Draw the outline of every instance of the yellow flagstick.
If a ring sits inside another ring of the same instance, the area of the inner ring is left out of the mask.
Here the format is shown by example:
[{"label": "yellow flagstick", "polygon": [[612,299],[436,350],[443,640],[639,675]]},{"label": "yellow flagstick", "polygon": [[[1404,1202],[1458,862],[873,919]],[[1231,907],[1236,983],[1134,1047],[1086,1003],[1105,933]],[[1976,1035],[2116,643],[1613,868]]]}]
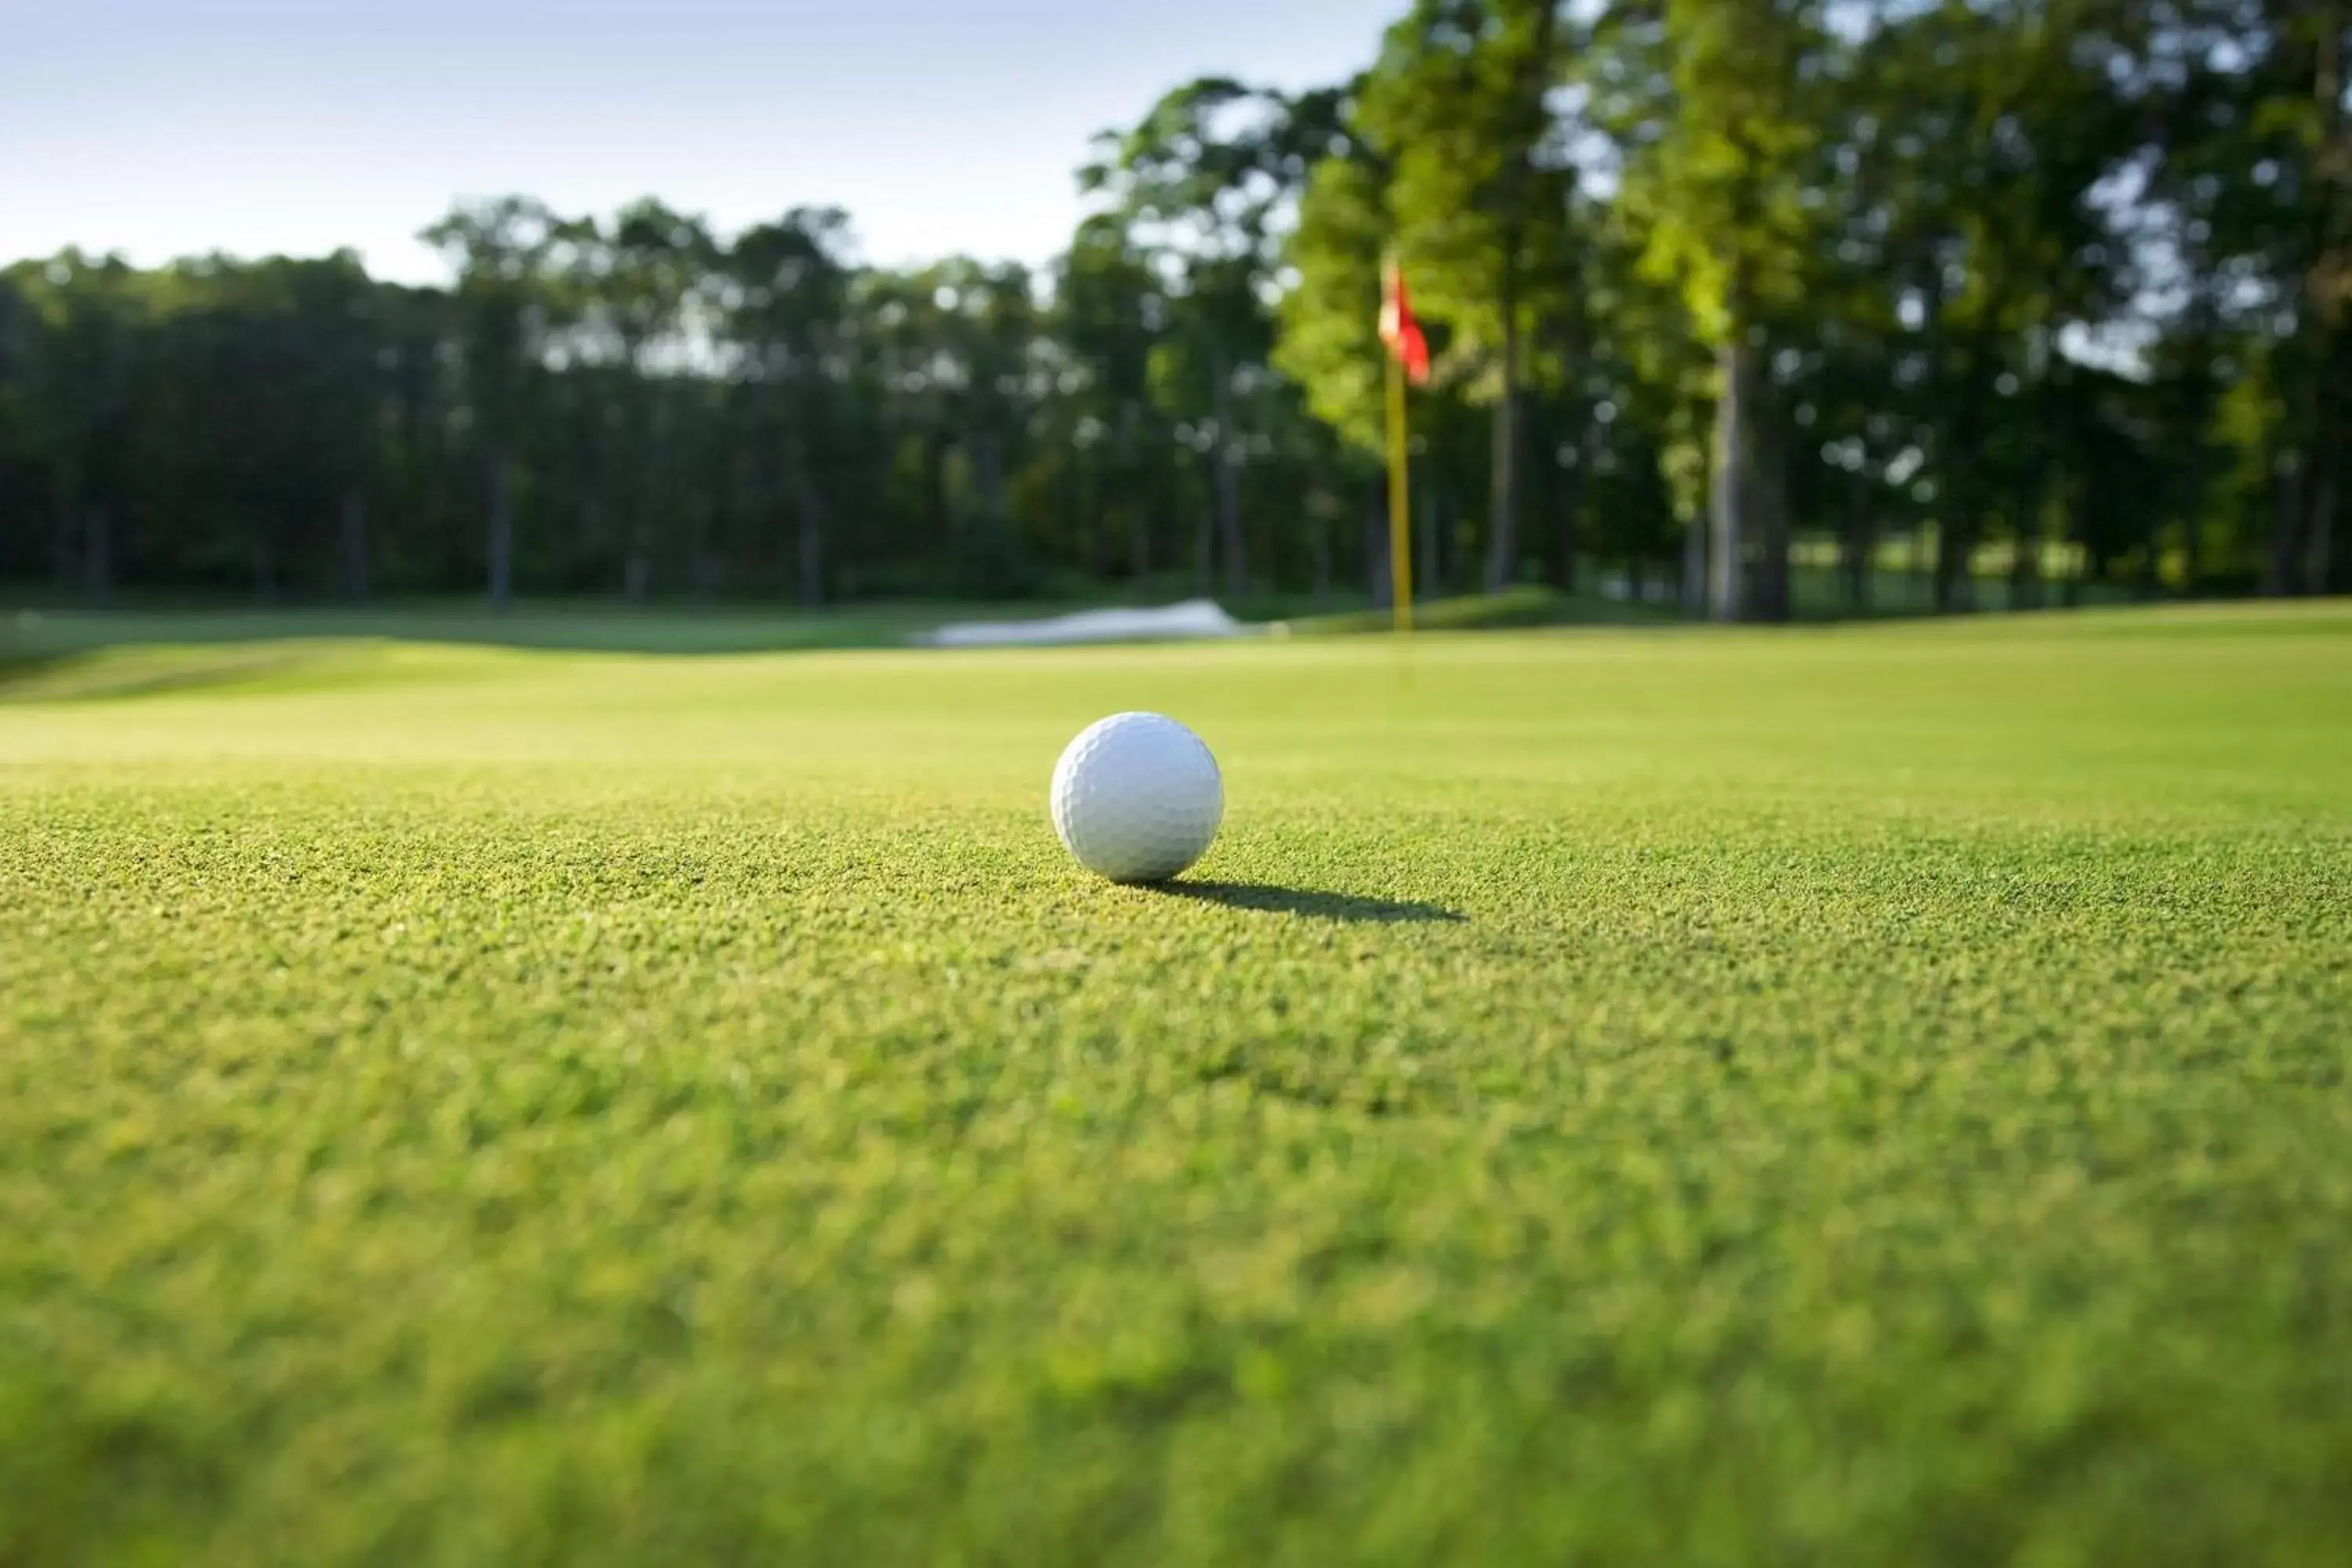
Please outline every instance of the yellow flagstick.
[{"label": "yellow flagstick", "polygon": [[1412,630],[1412,599],[1409,493],[1409,447],[1406,371],[1401,353],[1387,353],[1387,409],[1392,606],[1394,629],[1401,634]]}]

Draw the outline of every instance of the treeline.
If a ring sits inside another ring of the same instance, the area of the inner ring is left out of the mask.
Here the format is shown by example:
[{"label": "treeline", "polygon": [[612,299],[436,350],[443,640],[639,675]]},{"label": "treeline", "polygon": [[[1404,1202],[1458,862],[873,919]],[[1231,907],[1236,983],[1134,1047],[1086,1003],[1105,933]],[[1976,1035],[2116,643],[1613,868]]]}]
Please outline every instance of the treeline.
[{"label": "treeline", "polygon": [[225,590],[276,599],[467,591],[647,596],[1013,595],[1080,581],[1381,594],[1380,263],[1399,254],[1435,344],[1435,378],[1415,401],[1421,582],[1456,591],[1592,573],[1737,618],[1790,614],[1792,558],[1835,563],[1841,600],[1865,605],[1881,543],[1907,537],[1933,560],[1936,603],[1965,609],[1990,577],[2018,604],[2104,581],[2166,592],[2319,592],[2346,586],[2344,448],[2352,442],[2352,164],[2348,0],[1419,0],[1354,82],[1294,96],[1211,79],[1174,90],[1080,172],[1095,210],[1046,272],[961,258],[907,272],[859,265],[845,215],[806,208],[730,236],[651,199],[608,217],[559,214],[521,197],[461,207],[428,231],[456,280],[427,289],[372,280],[354,258],[189,260],[150,271],[70,252],[0,271],[0,579],[99,602],[129,588]]}]

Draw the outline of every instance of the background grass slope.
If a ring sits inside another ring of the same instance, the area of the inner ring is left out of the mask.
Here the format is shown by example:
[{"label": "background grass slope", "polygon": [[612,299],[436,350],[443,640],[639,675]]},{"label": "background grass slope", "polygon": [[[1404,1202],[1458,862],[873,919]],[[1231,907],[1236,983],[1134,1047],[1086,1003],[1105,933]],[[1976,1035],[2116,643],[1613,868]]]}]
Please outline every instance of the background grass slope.
[{"label": "background grass slope", "polygon": [[[238,1562],[1054,1561],[2338,1562],[2352,1525],[2352,619],[2318,608],[1791,633],[1538,634],[961,657],[885,652],[675,660],[384,644],[315,644],[221,675],[222,649],[156,650],[129,686],[68,661],[0,705],[0,1560]],[[1226,764],[1229,830],[1187,894],[1108,889],[1070,868],[1043,820],[1043,782],[1063,741],[1101,712],[1144,705],[1193,721]]]}]

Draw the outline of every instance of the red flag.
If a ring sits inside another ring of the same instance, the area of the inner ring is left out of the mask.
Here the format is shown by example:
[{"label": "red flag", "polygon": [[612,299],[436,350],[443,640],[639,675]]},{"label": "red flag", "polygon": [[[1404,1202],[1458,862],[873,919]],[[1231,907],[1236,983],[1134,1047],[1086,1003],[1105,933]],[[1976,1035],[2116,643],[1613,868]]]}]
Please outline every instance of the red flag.
[{"label": "red flag", "polygon": [[1392,260],[1386,265],[1383,277],[1383,302],[1379,329],[1381,341],[1404,367],[1411,382],[1416,385],[1425,384],[1430,374],[1430,355],[1426,337],[1412,309],[1401,265]]}]

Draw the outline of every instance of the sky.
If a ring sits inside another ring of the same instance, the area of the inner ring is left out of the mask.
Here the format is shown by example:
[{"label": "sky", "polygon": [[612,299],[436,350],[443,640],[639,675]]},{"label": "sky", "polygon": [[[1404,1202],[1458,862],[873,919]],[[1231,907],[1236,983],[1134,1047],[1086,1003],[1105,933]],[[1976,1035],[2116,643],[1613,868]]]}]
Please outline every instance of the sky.
[{"label": "sky", "polygon": [[1041,262],[1063,247],[1082,208],[1073,176],[1095,132],[1136,121],[1164,89],[1202,73],[1292,88],[1338,80],[1368,64],[1402,0],[688,0],[677,3],[526,0],[0,0],[0,261],[79,246],[146,265],[194,253],[318,255],[348,245],[381,276],[420,282],[446,275],[415,233],[462,197],[527,193],[566,213],[605,213],[649,193],[730,230],[803,204],[838,205],[851,212],[866,260],[894,265],[956,252]]}]

